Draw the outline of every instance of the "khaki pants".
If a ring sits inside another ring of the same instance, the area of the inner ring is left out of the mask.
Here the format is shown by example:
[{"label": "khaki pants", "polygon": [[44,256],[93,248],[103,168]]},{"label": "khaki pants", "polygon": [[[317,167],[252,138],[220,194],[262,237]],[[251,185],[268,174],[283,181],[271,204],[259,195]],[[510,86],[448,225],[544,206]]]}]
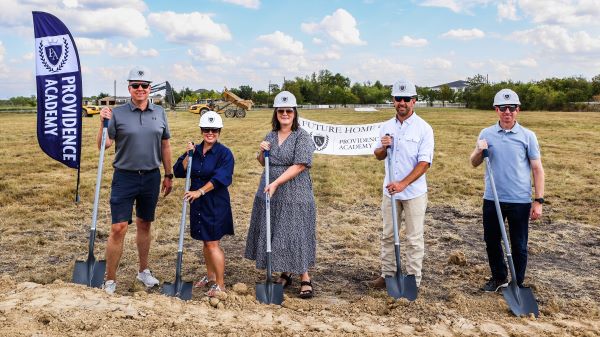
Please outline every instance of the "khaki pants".
[{"label": "khaki pants", "polygon": [[[403,263],[408,275],[415,275],[417,286],[420,286],[422,264],[424,253],[424,222],[428,199],[426,194],[409,200],[396,200],[399,232],[404,224],[406,236],[406,244],[402,243],[402,238],[400,238],[400,246],[401,254],[404,252],[407,261]],[[392,208],[391,199],[384,195],[382,201],[382,207],[383,227],[381,243],[382,276],[394,276],[396,271],[396,265],[392,215]]]}]

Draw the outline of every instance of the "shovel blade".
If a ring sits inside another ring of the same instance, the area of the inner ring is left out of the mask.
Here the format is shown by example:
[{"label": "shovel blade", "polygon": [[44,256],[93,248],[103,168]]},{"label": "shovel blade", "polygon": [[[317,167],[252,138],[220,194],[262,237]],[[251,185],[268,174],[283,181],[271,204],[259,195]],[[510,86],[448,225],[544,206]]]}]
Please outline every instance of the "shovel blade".
[{"label": "shovel blade", "polygon": [[260,303],[267,304],[272,304],[281,305],[283,301],[283,293],[284,293],[282,284],[275,283],[271,282],[269,282],[262,284],[256,284],[256,298]]},{"label": "shovel blade", "polygon": [[386,287],[388,295],[396,299],[401,298],[405,298],[410,301],[414,301],[417,297],[418,292],[418,288],[416,284],[416,280],[414,275],[404,275],[398,272],[393,276],[386,276],[385,279]]},{"label": "shovel blade", "polygon": [[193,282],[181,282],[171,283],[165,282],[161,288],[161,293],[165,295],[173,297],[177,297],[183,300],[190,300],[192,297]]},{"label": "shovel blade", "polygon": [[539,311],[537,302],[533,293],[531,289],[527,287],[525,288],[520,288],[511,284],[507,287],[502,289],[502,293],[512,312],[517,316],[526,316],[533,313],[535,317],[539,317]]},{"label": "shovel blade", "polygon": [[90,287],[99,288],[101,287],[104,281],[104,277],[106,269],[106,261],[104,260],[96,261],[93,256],[86,261],[76,261],[73,273],[72,280],[73,283],[86,285]]}]

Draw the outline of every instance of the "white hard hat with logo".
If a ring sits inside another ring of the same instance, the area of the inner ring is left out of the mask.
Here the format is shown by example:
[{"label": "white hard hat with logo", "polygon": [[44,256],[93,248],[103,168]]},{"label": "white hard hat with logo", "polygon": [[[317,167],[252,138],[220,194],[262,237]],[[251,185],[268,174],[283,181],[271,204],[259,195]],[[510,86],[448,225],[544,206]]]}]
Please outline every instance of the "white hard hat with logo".
[{"label": "white hard hat with logo", "polygon": [[288,91],[283,91],[281,92],[275,96],[273,107],[277,108],[282,107],[297,107],[297,104],[295,96],[290,92]]},{"label": "white hard hat with logo", "polygon": [[130,70],[127,80],[130,81],[139,81],[148,82],[148,83],[152,82],[150,79],[150,72],[146,67],[140,66],[136,66]]},{"label": "white hard hat with logo", "polygon": [[520,101],[518,96],[517,93],[510,89],[502,89],[495,95],[494,100],[493,106],[506,105],[520,105]]},{"label": "white hard hat with logo", "polygon": [[416,86],[411,82],[407,80],[403,79],[394,83],[392,87],[391,96],[409,97],[416,96],[417,96]]},{"label": "white hard hat with logo", "polygon": [[217,113],[213,111],[209,111],[205,113],[200,117],[199,127],[202,128],[223,128],[223,122],[221,116]]}]

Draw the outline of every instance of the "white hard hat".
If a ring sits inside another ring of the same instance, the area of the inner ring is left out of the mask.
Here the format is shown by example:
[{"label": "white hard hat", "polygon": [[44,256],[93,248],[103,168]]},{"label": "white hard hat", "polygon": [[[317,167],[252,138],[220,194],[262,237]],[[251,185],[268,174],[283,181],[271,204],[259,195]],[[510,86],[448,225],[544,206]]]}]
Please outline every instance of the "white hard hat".
[{"label": "white hard hat", "polygon": [[297,104],[295,96],[290,92],[288,91],[283,91],[281,92],[275,96],[273,107],[277,108],[280,107],[297,107]]},{"label": "white hard hat", "polygon": [[139,81],[148,82],[148,83],[152,82],[150,79],[150,72],[146,67],[140,66],[136,66],[130,70],[127,80],[130,81]]},{"label": "white hard hat", "polygon": [[518,96],[517,93],[510,89],[502,89],[495,95],[494,100],[493,106],[504,105],[520,105],[520,101]]},{"label": "white hard hat", "polygon": [[207,111],[207,112],[203,114],[200,118],[199,127],[204,128],[223,128],[223,122],[221,116],[217,113],[213,111]]},{"label": "white hard hat", "polygon": [[392,87],[391,96],[395,96],[408,97],[417,96],[417,93],[415,85],[411,82],[407,80],[403,79],[394,83]]}]

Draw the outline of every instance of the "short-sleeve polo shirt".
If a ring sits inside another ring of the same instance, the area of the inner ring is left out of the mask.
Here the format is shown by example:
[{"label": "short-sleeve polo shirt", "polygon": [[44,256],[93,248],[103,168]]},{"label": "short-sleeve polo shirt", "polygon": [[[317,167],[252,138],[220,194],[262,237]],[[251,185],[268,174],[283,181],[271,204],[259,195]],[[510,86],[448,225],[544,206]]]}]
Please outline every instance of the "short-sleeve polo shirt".
[{"label": "short-sleeve polo shirt", "polygon": [[112,117],[109,122],[108,129],[108,136],[115,141],[116,152],[113,167],[125,170],[151,170],[159,167],[162,160],[162,139],[170,139],[170,133],[168,125],[166,113],[162,107],[149,102],[146,110],[142,111],[129,100],[127,103],[112,109]]},{"label": "short-sleeve polo shirt", "polygon": [[[423,162],[432,163],[434,152],[434,137],[433,130],[429,124],[419,116],[415,112],[401,124],[396,117],[395,117],[384,123],[380,129],[380,138],[389,133],[393,138],[393,177],[394,181],[402,180],[415,168],[418,162]],[[427,193],[426,175],[424,174],[413,182],[402,192],[394,194],[394,199],[401,200],[409,200],[420,196]],[[383,186],[383,195],[390,196],[385,186],[389,184],[388,173],[388,161],[386,158],[385,163],[385,176]],[[380,139],[375,148],[382,147]]]},{"label": "short-sleeve polo shirt", "polygon": [[[532,191],[531,176],[531,169],[530,160],[540,159],[541,155],[539,145],[535,133],[528,129],[521,126],[517,121],[511,130],[503,130],[498,123],[482,130],[478,139],[484,139],[488,142],[490,164],[500,202],[515,203],[527,203],[531,202]],[[484,199],[494,201],[488,174],[486,169],[485,178],[485,188]]]}]

